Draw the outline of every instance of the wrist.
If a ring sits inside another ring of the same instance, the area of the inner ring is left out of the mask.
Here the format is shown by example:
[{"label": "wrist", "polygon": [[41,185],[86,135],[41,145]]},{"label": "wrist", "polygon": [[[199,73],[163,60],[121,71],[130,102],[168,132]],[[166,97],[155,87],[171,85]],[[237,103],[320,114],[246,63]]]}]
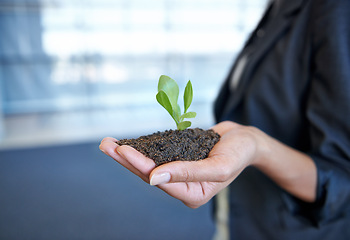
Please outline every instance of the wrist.
[{"label": "wrist", "polygon": [[254,137],[255,151],[255,153],[253,157],[250,165],[256,167],[260,169],[265,167],[269,164],[268,162],[270,158],[268,156],[270,155],[271,151],[271,137],[269,136],[259,129],[255,127],[251,127],[253,132],[252,136]]}]

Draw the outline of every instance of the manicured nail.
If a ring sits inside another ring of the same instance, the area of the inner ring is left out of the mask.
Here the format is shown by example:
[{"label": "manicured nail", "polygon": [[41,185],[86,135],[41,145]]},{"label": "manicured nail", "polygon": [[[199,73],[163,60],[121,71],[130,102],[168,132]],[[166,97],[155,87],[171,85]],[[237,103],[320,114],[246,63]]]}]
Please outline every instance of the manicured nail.
[{"label": "manicured nail", "polygon": [[159,174],[155,174],[151,177],[150,184],[151,185],[153,186],[161,184],[168,183],[170,181],[171,177],[170,173],[166,172]]}]

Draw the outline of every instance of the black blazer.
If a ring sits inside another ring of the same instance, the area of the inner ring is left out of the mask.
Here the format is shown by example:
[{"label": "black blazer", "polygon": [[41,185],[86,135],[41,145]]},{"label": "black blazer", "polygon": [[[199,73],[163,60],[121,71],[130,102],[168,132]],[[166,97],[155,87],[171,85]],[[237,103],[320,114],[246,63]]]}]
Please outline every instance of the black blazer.
[{"label": "black blazer", "polygon": [[291,196],[255,168],[247,168],[230,186],[230,226],[232,239],[297,239],[301,237],[308,239],[350,239],[350,0],[282,0],[280,11],[271,20],[269,10],[251,36],[241,54],[248,54],[249,59],[236,90],[229,90],[229,84],[234,65],[219,94],[215,103],[215,114],[217,121],[231,120],[242,124],[255,126],[275,138],[292,147],[309,154],[316,163],[318,174],[317,202],[313,204],[307,204]]}]

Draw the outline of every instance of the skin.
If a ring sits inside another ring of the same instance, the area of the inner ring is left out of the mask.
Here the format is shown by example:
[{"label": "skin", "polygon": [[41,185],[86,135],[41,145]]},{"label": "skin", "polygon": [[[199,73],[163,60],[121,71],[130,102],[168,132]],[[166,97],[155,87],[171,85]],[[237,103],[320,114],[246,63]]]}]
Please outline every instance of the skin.
[{"label": "skin", "polygon": [[315,164],[309,156],[285,145],[254,127],[241,125],[228,121],[224,121],[211,128],[221,136],[220,141],[214,146],[207,159],[194,162],[187,162],[179,161],[169,163],[156,167],[154,161],[144,156],[134,149],[128,146],[120,146],[116,144],[117,139],[109,137],[103,139],[99,149],[138,176],[146,182],[156,186],[171,196],[180,200],[189,207],[193,208],[197,208],[206,203],[221,190],[227,186],[238,177],[241,172],[248,166],[253,166],[259,169],[274,181],[281,187],[296,197],[307,202],[314,202],[316,197],[317,173]]}]

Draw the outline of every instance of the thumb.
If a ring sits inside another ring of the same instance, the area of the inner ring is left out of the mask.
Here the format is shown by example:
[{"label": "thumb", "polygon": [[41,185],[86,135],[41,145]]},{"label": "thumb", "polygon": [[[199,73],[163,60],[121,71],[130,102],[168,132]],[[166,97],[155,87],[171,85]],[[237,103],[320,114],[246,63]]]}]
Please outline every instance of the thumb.
[{"label": "thumb", "polygon": [[223,159],[220,159],[216,156],[212,156],[203,160],[195,161],[181,161],[171,162],[160,166],[156,168],[151,172],[150,177],[150,185],[156,185],[168,183],[181,182],[224,182],[232,178],[234,174],[230,172],[230,168],[226,166]]}]

